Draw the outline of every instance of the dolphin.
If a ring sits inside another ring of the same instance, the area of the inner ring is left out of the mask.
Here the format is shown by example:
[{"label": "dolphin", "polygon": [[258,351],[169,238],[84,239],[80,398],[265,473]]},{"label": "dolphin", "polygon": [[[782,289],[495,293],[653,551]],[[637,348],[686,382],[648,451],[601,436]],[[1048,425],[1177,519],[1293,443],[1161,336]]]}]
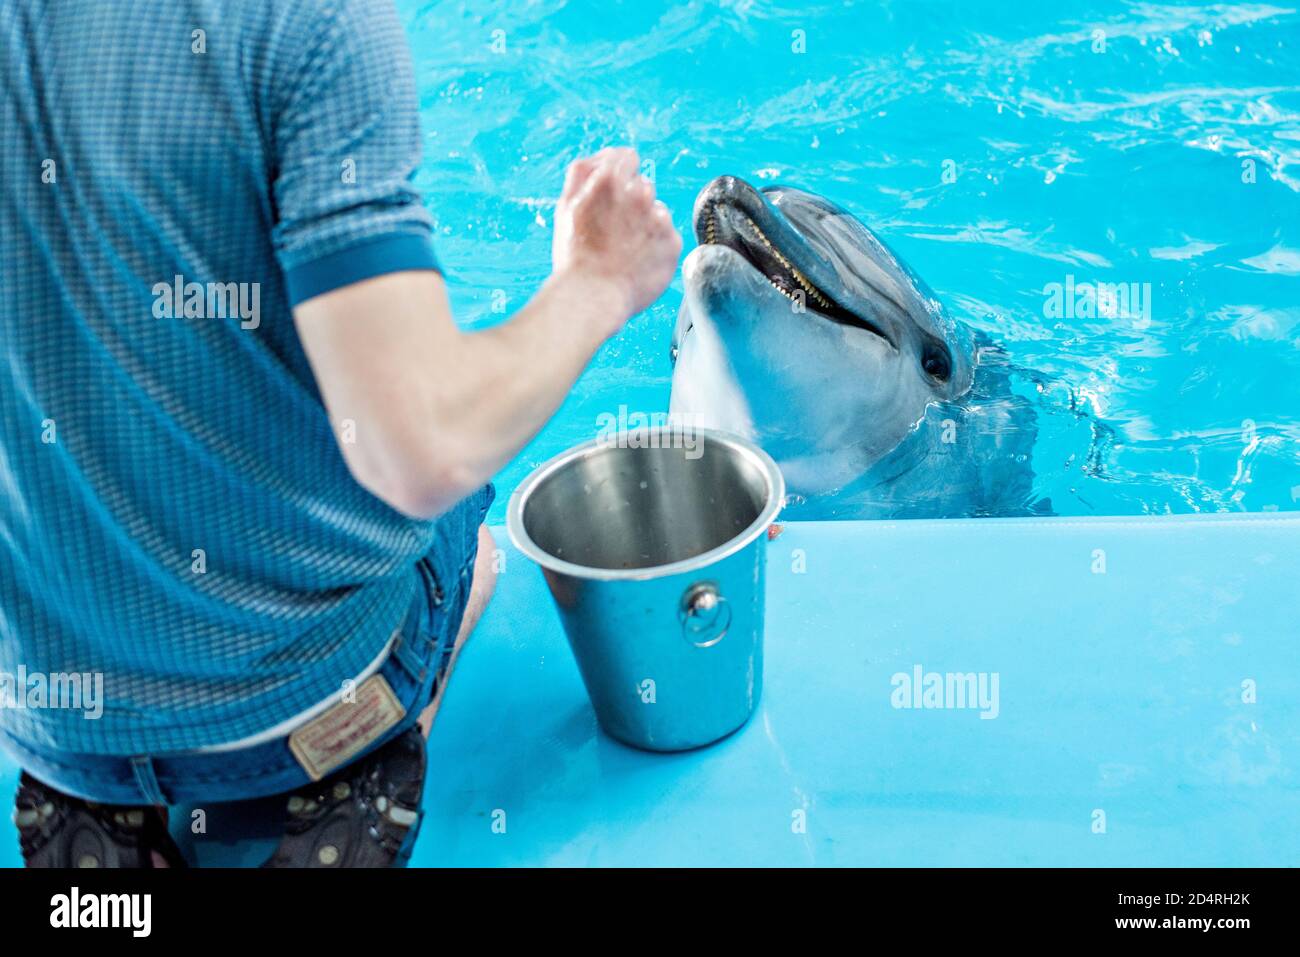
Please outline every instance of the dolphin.
[{"label": "dolphin", "polygon": [[791,493],[786,512],[792,518],[884,518],[1038,514],[1051,506],[1034,498],[1031,459],[1035,428],[1032,403],[1012,389],[1013,370],[1004,351],[986,336],[951,318],[933,293],[875,234],[852,215],[821,196],[788,186],[754,187],[735,176],[721,176],[704,187],[694,204],[693,225],[698,244],[683,263],[684,298],[673,337],[670,415],[680,423],[735,432],[756,441],[779,463]]}]

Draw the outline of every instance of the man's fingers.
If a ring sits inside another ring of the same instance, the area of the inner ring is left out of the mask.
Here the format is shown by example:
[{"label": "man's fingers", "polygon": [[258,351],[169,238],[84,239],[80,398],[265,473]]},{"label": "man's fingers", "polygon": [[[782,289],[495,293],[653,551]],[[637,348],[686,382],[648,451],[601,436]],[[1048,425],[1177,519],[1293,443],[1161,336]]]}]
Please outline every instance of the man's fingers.
[{"label": "man's fingers", "polygon": [[647,178],[639,175],[625,184],[630,197],[648,211],[655,196],[654,184]]},{"label": "man's fingers", "polygon": [[594,168],[593,158],[587,157],[571,162],[566,171],[563,192],[571,193],[577,190],[590,174]]},{"label": "man's fingers", "polygon": [[564,187],[564,194],[572,197],[581,192],[584,185],[588,183],[593,175],[613,162],[617,151],[613,148],[607,147],[589,156],[580,158],[570,163],[567,169]]},{"label": "man's fingers", "polygon": [[614,151],[613,158],[611,162],[617,179],[623,181],[635,180],[639,173],[639,158],[635,150],[628,148],[619,148]]},{"label": "man's fingers", "polygon": [[605,147],[590,156],[590,160],[597,165],[604,165],[613,160],[619,150],[626,148],[614,147]]},{"label": "man's fingers", "polygon": [[[574,161],[568,168],[561,203],[571,208],[588,201],[589,197],[599,194],[604,197],[599,203],[609,199],[621,204],[630,202],[628,209],[638,216],[654,215],[655,189],[652,181],[640,173],[640,158],[635,149],[628,147],[608,147],[591,156]],[[660,216],[667,222],[671,221],[665,210]]]},{"label": "man's fingers", "polygon": [[629,186],[639,181],[639,158],[636,150],[630,147],[606,147],[591,156],[579,159],[570,164],[566,173],[564,194],[573,196],[582,191],[583,185],[589,185],[592,179],[603,172],[612,181],[611,185]]}]

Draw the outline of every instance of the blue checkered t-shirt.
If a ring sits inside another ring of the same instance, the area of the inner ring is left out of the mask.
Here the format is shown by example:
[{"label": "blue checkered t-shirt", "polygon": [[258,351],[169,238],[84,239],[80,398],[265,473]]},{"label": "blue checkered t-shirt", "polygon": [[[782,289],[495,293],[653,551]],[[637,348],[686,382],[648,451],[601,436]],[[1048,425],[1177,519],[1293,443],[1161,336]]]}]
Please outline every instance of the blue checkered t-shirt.
[{"label": "blue checkered t-shirt", "polygon": [[[361,488],[348,473],[326,412],[293,326],[290,307],[322,292],[397,269],[434,269],[430,219],[409,179],[421,158],[417,104],[407,39],[390,0],[5,0],[0,5],[0,153],[0,539],[0,729],[18,739],[79,754],[166,754],[235,741],[275,726],[328,697],[375,661],[417,595],[416,561],[432,546],[438,524],[406,518]],[[26,702],[43,676],[101,676],[100,715]]]}]

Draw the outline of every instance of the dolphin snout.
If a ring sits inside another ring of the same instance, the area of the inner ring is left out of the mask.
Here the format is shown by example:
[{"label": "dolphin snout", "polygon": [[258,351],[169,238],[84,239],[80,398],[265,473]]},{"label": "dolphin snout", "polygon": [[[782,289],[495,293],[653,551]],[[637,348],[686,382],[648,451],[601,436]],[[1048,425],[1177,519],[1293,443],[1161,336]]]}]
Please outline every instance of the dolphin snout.
[{"label": "dolphin snout", "polygon": [[693,210],[693,224],[698,238],[703,236],[711,210],[720,203],[747,211],[752,211],[765,205],[765,201],[761,193],[743,179],[730,175],[721,175],[712,180],[703,187],[697,196]]},{"label": "dolphin snout", "polygon": [[731,175],[720,175],[709,182],[701,189],[700,198],[708,197],[712,199],[728,199],[743,190],[753,194],[756,190],[741,178]]}]

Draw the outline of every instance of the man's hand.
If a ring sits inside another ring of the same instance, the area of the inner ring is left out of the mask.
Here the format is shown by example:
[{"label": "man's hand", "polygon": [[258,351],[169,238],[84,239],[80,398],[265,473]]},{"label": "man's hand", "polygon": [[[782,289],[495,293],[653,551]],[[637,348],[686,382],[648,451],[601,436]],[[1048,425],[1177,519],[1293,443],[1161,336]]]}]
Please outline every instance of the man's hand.
[{"label": "man's hand", "polygon": [[343,456],[357,482],[398,511],[420,518],[435,517],[488,480],[544,426],[602,342],[658,297],[672,278],[682,245],[665,207],[655,201],[652,185],[638,174],[638,159],[631,149],[607,150],[572,165],[556,213],[552,277],[510,321],[483,332],[462,333],[453,320],[442,279],[435,271],[390,273],[328,292],[297,305],[294,322],[333,422],[354,421],[354,440],[339,445]]},{"label": "man's hand", "polygon": [[555,276],[579,275],[587,284],[606,287],[615,306],[614,324],[601,332],[606,337],[618,331],[628,318],[646,308],[660,296],[675,273],[682,242],[663,203],[656,200],[653,183],[639,174],[639,158],[631,148],[607,149],[570,165],[556,210],[553,243],[553,265]]}]

